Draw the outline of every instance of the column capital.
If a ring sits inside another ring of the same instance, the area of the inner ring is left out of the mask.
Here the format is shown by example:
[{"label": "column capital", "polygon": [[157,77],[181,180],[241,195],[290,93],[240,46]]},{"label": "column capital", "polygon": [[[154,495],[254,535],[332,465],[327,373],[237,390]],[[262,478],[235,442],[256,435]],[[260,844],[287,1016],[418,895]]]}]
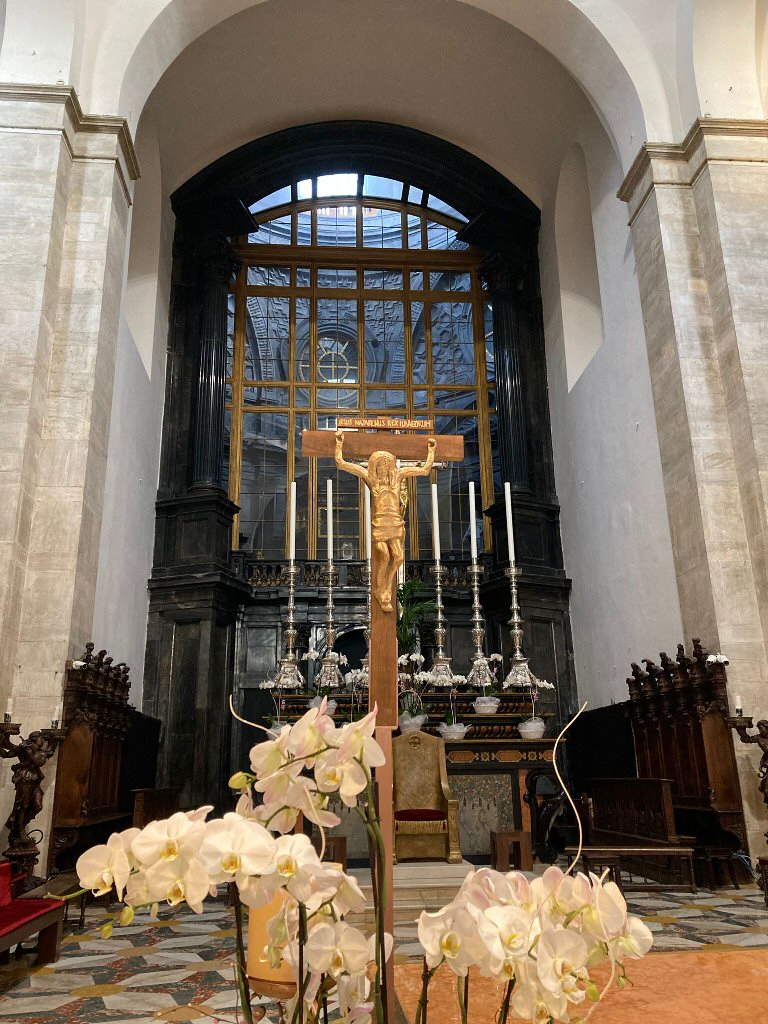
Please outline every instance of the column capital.
[{"label": "column capital", "polygon": [[520,252],[492,252],[487,255],[480,266],[478,272],[483,282],[493,296],[501,296],[512,297],[523,290],[526,277],[531,265],[531,259],[528,254]]},{"label": "column capital", "polygon": [[228,285],[230,281],[239,271],[242,264],[240,260],[236,255],[229,241],[223,237],[199,242],[192,247],[192,257],[202,277],[210,282]]}]

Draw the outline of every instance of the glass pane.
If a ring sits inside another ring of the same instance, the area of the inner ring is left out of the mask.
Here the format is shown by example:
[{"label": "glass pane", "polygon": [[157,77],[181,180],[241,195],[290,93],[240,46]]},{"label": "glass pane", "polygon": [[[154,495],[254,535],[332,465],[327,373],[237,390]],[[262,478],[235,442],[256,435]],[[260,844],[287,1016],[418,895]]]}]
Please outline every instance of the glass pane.
[{"label": "glass pane", "polygon": [[322,246],[356,246],[356,226],[357,208],[352,206],[332,206],[317,208],[317,245]]},{"label": "glass pane", "polygon": [[422,290],[424,286],[424,275],[422,271],[411,271],[410,276],[410,288],[413,290]]},{"label": "glass pane", "polygon": [[374,290],[402,290],[403,284],[402,271],[396,270],[364,270],[364,288]]},{"label": "glass pane", "polygon": [[426,391],[418,390],[413,392],[413,398],[414,408],[421,409],[427,408],[428,404],[428,392]]},{"label": "glass pane", "polygon": [[308,557],[307,539],[308,535],[308,510],[310,506],[309,483],[309,459],[302,458],[297,454],[301,452],[301,439],[302,431],[310,427],[309,415],[305,414],[298,414],[293,416],[294,422],[294,469],[293,476],[297,485],[296,536],[296,558],[304,558]]},{"label": "glass pane", "polygon": [[435,196],[430,194],[427,201],[427,206],[430,208],[460,220],[466,223],[468,218],[449,205]]},{"label": "glass pane", "polygon": [[243,392],[244,396],[243,401],[246,406],[273,406],[288,407],[288,388],[256,387],[245,387]]},{"label": "glass pane", "polygon": [[247,284],[252,286],[289,287],[290,283],[290,268],[287,266],[249,266],[247,270]]},{"label": "glass pane", "polygon": [[294,388],[294,405],[297,407],[309,407],[310,403],[310,393],[308,389],[304,388]]},{"label": "glass pane", "polygon": [[427,245],[429,249],[447,249],[449,242],[449,229],[443,225],[433,221],[427,221]]},{"label": "glass pane", "polygon": [[399,390],[390,390],[370,389],[365,392],[365,406],[367,410],[398,409],[404,409],[406,404],[406,395],[405,391]]},{"label": "glass pane", "polygon": [[[338,560],[351,560],[359,557],[359,489],[357,478],[350,474],[337,469],[331,460],[318,459],[318,482],[317,509],[318,518],[317,545],[317,557],[325,559],[327,551],[327,525],[326,482],[329,477],[333,480],[333,514],[334,558]],[[326,424],[319,419],[318,424],[320,429],[324,429]],[[329,418],[326,422],[335,429],[335,424]]]},{"label": "glass pane", "polygon": [[356,288],[357,282],[357,274],[355,268],[319,268],[318,271],[317,283],[319,288]]},{"label": "glass pane", "polygon": [[259,200],[251,206],[249,208],[252,213],[257,213],[279,206],[287,204],[291,202],[291,185],[279,189]]},{"label": "glass pane", "polygon": [[392,211],[379,208],[367,207],[363,209],[363,245],[367,248],[402,248],[401,216],[399,210]]},{"label": "glass pane", "polygon": [[440,390],[436,389],[434,393],[434,402],[436,409],[447,410],[467,411],[476,410],[477,406],[476,392],[472,391],[446,390]]},{"label": "glass pane", "polygon": [[260,244],[283,244],[287,245],[291,244],[291,214],[272,220],[266,222],[260,225],[256,233],[249,234],[248,239],[249,242]]},{"label": "glass pane", "polygon": [[365,335],[366,381],[372,383],[403,383],[405,379],[404,316],[403,302],[391,300],[366,300],[364,304],[365,322]]},{"label": "glass pane", "polygon": [[317,392],[317,403],[318,411],[326,409],[353,410],[357,410],[358,406],[358,393],[357,389],[325,388],[319,388]]},{"label": "glass pane", "polygon": [[310,287],[311,281],[311,272],[309,267],[296,267],[296,287]]},{"label": "glass pane", "polygon": [[413,372],[412,376],[414,384],[426,384],[428,379],[427,374],[428,368],[427,364],[425,318],[425,306],[423,302],[411,302],[411,318],[413,365]]},{"label": "glass pane", "polygon": [[448,289],[451,291],[471,291],[471,274],[467,271],[451,271],[447,273]]},{"label": "glass pane", "polygon": [[248,296],[246,300],[245,337],[245,380],[287,380],[289,369],[289,297]]},{"label": "glass pane", "polygon": [[423,190],[414,186],[409,187],[407,202],[416,205],[421,203],[423,196]]},{"label": "glass pane", "polygon": [[365,175],[363,185],[363,196],[369,196],[400,201],[402,197],[403,183],[394,179],[372,175]]},{"label": "glass pane", "polygon": [[300,381],[309,381],[311,370],[310,329],[310,300],[306,298],[297,298],[295,312],[296,321],[295,334],[295,344],[296,362],[295,367],[296,379]]},{"label": "glass pane", "polygon": [[434,382],[445,384],[475,384],[474,346],[471,302],[435,302],[431,308],[432,346],[432,357]]},{"label": "glass pane", "polygon": [[344,196],[353,196],[357,194],[358,182],[358,173],[342,173],[321,176],[317,177],[317,198]]},{"label": "glass pane", "polygon": [[[460,463],[452,463],[449,469],[438,474],[438,484],[441,549],[447,557],[470,557],[470,530],[468,500],[468,485],[470,480],[474,480],[479,493],[480,467],[480,455],[476,417],[441,417],[436,418],[436,434],[461,434],[464,438],[464,460]],[[432,557],[431,504],[427,480],[427,487],[419,486],[419,548],[421,557]]]},{"label": "glass pane", "polygon": [[356,383],[358,379],[357,306],[356,300],[336,299],[319,299],[317,303],[318,342],[317,361],[317,380],[321,383]]},{"label": "glass pane", "polygon": [[284,558],[285,552],[288,419],[286,413],[244,413],[243,418],[243,436],[240,497],[240,526],[239,547],[251,552],[260,558]]},{"label": "glass pane", "polygon": [[447,248],[454,251],[465,251],[469,249],[469,245],[465,242],[459,240],[456,231],[449,229],[448,234],[448,244]]},{"label": "glass pane", "polygon": [[408,249],[420,249],[422,245],[421,230],[422,218],[417,215],[407,214]]},{"label": "glass pane", "polygon": [[484,335],[485,345],[486,375],[488,383],[495,383],[495,359],[493,339],[493,325],[492,306],[491,302],[484,302],[483,306],[484,316]]},{"label": "glass pane", "polygon": [[297,183],[297,196],[299,200],[305,200],[313,198],[313,179],[305,179]]},{"label": "glass pane", "polygon": [[311,211],[310,210],[297,212],[297,245],[311,245]]},{"label": "glass pane", "polygon": [[231,292],[228,296],[227,323],[227,343],[226,366],[226,377],[232,377],[233,373],[234,343],[235,296]]}]

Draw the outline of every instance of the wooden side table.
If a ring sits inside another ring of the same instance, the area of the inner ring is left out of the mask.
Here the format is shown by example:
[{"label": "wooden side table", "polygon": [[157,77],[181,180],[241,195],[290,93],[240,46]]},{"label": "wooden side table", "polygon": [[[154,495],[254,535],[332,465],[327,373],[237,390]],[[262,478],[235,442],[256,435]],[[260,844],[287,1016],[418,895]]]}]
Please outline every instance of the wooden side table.
[{"label": "wooden side table", "polygon": [[531,834],[524,831],[495,831],[491,830],[490,834],[492,867],[496,870],[504,872],[510,870],[510,858],[516,870],[533,871],[533,863]]}]

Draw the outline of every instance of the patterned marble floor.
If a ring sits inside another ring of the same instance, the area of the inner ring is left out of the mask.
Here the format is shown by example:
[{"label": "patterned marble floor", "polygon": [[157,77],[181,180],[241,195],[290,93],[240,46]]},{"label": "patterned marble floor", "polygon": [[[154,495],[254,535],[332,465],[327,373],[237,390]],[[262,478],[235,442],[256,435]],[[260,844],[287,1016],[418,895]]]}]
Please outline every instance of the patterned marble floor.
[{"label": "patterned marble floor", "polygon": [[[64,939],[61,958],[56,964],[38,969],[30,967],[31,955],[0,967],[0,1024],[144,1024],[148,1021],[235,1021],[237,998],[233,982],[234,927],[233,913],[223,899],[212,903],[200,917],[188,911],[164,915],[156,922],[138,913],[131,927],[116,927],[110,939],[102,939],[101,926],[110,918],[101,907],[89,908],[84,930],[73,929]],[[655,932],[655,950],[718,950],[748,947],[768,947],[768,912],[757,888],[705,891],[695,896],[685,892],[630,895],[631,911],[640,915]],[[401,961],[421,956],[414,923],[396,924],[396,958]]]}]

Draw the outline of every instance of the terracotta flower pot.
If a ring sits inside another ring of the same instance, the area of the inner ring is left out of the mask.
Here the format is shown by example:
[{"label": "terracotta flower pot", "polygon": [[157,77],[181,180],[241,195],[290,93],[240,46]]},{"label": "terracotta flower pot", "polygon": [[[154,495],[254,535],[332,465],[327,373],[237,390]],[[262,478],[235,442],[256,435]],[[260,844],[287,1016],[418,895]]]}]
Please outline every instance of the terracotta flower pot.
[{"label": "terracotta flower pot", "polygon": [[265,948],[269,940],[267,924],[282,907],[285,897],[283,890],[278,890],[270,903],[258,908],[248,908],[248,919],[247,973],[251,990],[257,994],[280,1000],[292,998],[297,990],[291,967],[283,961],[275,968],[270,965],[266,957]]}]

